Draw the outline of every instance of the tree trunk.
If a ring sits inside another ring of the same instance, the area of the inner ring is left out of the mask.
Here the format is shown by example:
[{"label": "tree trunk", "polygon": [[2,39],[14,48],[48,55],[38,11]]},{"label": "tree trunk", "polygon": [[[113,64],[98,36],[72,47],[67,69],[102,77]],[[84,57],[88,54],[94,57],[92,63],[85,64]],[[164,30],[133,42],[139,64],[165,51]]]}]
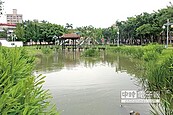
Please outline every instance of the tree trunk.
[{"label": "tree trunk", "polygon": [[143,42],[143,36],[141,35],[140,43],[142,46]]}]

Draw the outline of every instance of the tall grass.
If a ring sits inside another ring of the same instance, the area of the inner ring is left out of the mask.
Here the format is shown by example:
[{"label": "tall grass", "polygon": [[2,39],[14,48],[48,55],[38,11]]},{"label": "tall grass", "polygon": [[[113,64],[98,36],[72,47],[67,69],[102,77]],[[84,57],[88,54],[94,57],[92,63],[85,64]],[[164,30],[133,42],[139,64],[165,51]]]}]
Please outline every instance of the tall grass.
[{"label": "tall grass", "polygon": [[155,60],[157,58],[158,54],[161,54],[164,48],[164,47],[157,44],[155,45],[139,46],[124,46],[118,47],[108,48],[109,51],[117,53],[120,53],[131,56],[131,57],[144,60],[147,61]]},{"label": "tall grass", "polygon": [[37,115],[48,114],[46,115],[53,114],[58,114],[56,110],[55,106],[51,106],[50,102],[48,101],[51,97],[51,95],[49,94],[48,90],[44,90],[42,89],[42,85],[44,81],[44,76],[36,76],[32,75],[34,58],[27,55],[25,50],[22,48],[8,48],[0,47],[0,115]]},{"label": "tall grass", "polygon": [[164,49],[164,47],[160,45],[156,44],[157,45],[149,45],[145,46],[131,47],[127,46],[111,48],[109,51],[122,53],[126,55],[130,55],[131,57],[140,59],[144,62],[143,64],[144,72],[142,80],[145,89],[151,91],[158,91],[160,96],[161,103],[159,104],[151,104],[152,110],[151,110],[153,115],[173,115],[173,52],[169,49]]},{"label": "tall grass", "polygon": [[160,98],[161,102],[160,105],[156,106],[152,105],[153,110],[153,114],[156,115],[159,111],[161,114],[162,115],[173,115],[173,56],[172,54],[169,58],[165,58],[165,60],[160,63],[151,63],[151,62],[146,65],[146,74],[145,76],[148,81],[146,83],[147,89],[154,91],[159,91],[160,93]]}]

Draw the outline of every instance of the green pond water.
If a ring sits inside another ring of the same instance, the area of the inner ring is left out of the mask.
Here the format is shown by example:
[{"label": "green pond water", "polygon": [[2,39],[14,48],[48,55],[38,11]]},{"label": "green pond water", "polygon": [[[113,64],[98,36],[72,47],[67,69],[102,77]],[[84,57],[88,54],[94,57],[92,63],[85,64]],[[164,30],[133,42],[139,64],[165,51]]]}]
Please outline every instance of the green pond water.
[{"label": "green pond water", "polygon": [[49,89],[53,97],[52,102],[55,103],[58,109],[62,115],[128,115],[131,110],[137,111],[141,113],[141,115],[149,115],[150,108],[149,104],[139,103],[141,104],[129,103],[121,103],[121,91],[126,90],[142,90],[142,87],[140,83],[138,78],[142,74],[138,67],[140,65],[140,61],[130,59],[126,56],[118,55],[119,54],[113,55],[109,55],[103,51],[100,57],[94,58],[81,58],[80,52],[64,52],[60,51],[52,55],[40,57],[40,63],[36,66],[36,70],[35,74],[42,74],[46,76],[44,85],[44,89]]}]

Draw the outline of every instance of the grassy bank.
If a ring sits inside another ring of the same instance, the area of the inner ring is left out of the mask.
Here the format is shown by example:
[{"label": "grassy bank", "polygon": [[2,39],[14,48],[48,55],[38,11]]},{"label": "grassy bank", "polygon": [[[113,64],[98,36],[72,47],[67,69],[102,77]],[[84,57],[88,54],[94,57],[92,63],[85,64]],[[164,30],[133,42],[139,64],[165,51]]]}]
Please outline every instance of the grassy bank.
[{"label": "grassy bank", "polygon": [[24,48],[27,53],[26,55],[30,56],[35,57],[35,63],[39,63],[40,61],[40,57],[44,56],[48,56],[53,54],[55,50],[56,49],[52,49],[49,47],[44,47],[38,48],[38,46],[25,46]]},{"label": "grassy bank", "polygon": [[51,97],[47,90],[43,90],[42,87],[44,76],[35,76],[32,74],[34,67],[34,57],[29,54],[28,53],[28,49],[22,48],[10,48],[0,47],[0,115],[37,115],[41,115],[58,114],[55,107],[53,105],[51,108],[51,105],[49,101],[48,101]]},{"label": "grassy bank", "polygon": [[54,49],[52,49],[49,47],[43,47],[38,49],[37,46],[26,46],[23,48],[25,48],[28,55],[38,57],[36,56],[48,55],[53,53]]}]

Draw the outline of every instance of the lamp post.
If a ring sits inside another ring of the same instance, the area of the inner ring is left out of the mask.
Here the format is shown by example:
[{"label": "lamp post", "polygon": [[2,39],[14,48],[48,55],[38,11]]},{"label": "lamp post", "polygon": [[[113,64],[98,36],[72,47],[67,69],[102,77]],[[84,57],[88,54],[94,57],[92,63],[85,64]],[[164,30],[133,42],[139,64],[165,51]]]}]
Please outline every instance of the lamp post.
[{"label": "lamp post", "polygon": [[162,28],[164,29],[166,25],[167,29],[167,33],[166,40],[166,46],[164,47],[168,48],[168,44],[169,34],[169,26],[172,25],[173,25],[173,23],[171,23],[170,24],[169,19],[167,19],[167,23],[164,24]]},{"label": "lamp post", "polygon": [[118,29],[117,34],[117,45],[119,48],[119,29],[117,25],[117,31]]},{"label": "lamp post", "polygon": [[33,42],[31,38],[30,41],[30,45],[33,45]]},{"label": "lamp post", "polygon": [[55,36],[54,34],[53,38],[55,41],[55,45],[56,47],[57,38],[56,34]]},{"label": "lamp post", "polygon": [[14,34],[12,34],[11,37],[11,38],[14,43],[16,38],[17,39],[16,35]]},{"label": "lamp post", "polygon": [[15,41],[17,38],[15,34],[14,33],[13,39],[14,37],[13,41]]}]

